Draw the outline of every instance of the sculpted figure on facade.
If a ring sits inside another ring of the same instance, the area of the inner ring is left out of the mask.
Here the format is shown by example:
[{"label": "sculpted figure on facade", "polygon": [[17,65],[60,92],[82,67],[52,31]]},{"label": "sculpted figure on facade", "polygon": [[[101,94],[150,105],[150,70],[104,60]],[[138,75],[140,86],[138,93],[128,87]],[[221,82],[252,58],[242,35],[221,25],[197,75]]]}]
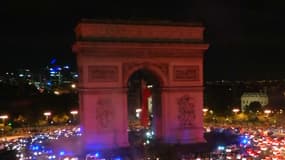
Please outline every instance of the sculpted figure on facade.
[{"label": "sculpted figure on facade", "polygon": [[193,125],[196,123],[194,122],[196,117],[195,112],[195,106],[193,100],[194,99],[188,96],[189,95],[185,95],[177,99],[178,109],[178,117],[177,117],[179,121],[180,125],[180,127],[184,128],[193,127]]},{"label": "sculpted figure on facade", "polygon": [[101,128],[102,129],[107,129],[112,127],[112,120],[114,115],[113,110],[111,99],[107,99],[106,97],[105,99],[101,98],[103,99],[98,99],[96,109],[96,113],[97,127]]}]

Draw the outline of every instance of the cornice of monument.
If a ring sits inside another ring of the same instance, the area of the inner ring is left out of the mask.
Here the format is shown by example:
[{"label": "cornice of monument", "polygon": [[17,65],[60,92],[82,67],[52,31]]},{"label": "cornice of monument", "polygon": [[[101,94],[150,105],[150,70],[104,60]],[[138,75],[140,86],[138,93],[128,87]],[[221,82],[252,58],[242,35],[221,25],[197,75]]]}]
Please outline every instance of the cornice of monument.
[{"label": "cornice of monument", "polygon": [[203,25],[201,22],[193,21],[178,21],[166,20],[148,19],[138,20],[140,19],[135,20],[119,19],[90,19],[84,18],[79,21],[79,23],[92,23],[111,24],[119,24],[136,25],[150,25],[171,26],[190,26],[203,27]]},{"label": "cornice of monument", "polygon": [[190,57],[197,56],[199,57],[203,55],[205,50],[209,48],[209,44],[203,43],[195,43],[197,44],[189,43],[138,43],[134,43],[128,42],[130,43],[122,42],[124,43],[116,42],[76,42],[73,46],[73,53],[89,56],[106,57],[110,56],[115,57]]},{"label": "cornice of monument", "polygon": [[158,21],[153,22],[147,21],[118,21],[120,22],[112,21],[85,20],[83,20],[77,25],[75,30],[76,34],[76,39],[79,41],[135,41],[140,42],[151,41],[180,42],[202,42],[204,38],[204,27],[199,23],[186,23]]}]

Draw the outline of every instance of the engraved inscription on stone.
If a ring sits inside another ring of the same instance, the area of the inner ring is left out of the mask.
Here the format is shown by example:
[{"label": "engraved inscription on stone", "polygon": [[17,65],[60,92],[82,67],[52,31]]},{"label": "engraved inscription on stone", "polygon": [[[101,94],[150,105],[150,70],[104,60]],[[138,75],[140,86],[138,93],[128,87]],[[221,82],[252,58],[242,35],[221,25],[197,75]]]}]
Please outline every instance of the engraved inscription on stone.
[{"label": "engraved inscription on stone", "polygon": [[116,66],[97,65],[91,65],[93,66],[88,66],[88,81],[91,82],[113,82],[118,81],[118,67]]},{"label": "engraved inscription on stone", "polygon": [[174,80],[177,81],[199,81],[199,66],[195,65],[188,65],[186,66],[175,66],[173,67],[174,71]]}]

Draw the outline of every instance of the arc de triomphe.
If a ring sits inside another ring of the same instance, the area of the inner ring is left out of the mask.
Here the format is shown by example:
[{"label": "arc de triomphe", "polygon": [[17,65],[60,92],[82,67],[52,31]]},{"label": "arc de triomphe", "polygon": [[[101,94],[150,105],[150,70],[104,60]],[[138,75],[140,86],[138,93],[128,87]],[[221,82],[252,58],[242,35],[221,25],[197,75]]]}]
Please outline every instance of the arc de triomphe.
[{"label": "arc de triomphe", "polygon": [[83,142],[85,150],[91,150],[103,148],[125,147],[129,146],[128,135],[127,83],[131,75],[137,71],[143,69],[152,72],[159,80],[161,92],[161,108],[162,112],[159,118],[160,124],[157,128],[160,137],[164,143],[182,143],[186,144],[200,142],[204,142],[203,117],[202,111],[203,105],[203,62],[204,52],[208,49],[209,45],[203,42],[204,28],[201,24],[193,23],[186,23],[181,24],[177,23],[159,22],[155,23],[145,22],[114,22],[87,20],[82,20],[76,27],[76,41],[72,48],[77,57],[77,65],[80,78],[78,86],[79,88],[79,97],[80,119],[83,131]]}]

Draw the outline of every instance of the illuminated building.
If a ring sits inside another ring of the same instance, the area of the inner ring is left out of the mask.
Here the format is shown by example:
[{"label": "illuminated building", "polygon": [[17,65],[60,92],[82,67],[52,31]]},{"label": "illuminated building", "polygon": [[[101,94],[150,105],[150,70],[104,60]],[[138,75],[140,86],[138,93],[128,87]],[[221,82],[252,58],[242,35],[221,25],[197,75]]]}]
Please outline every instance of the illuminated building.
[{"label": "illuminated building", "polygon": [[248,105],[249,106],[252,102],[259,102],[261,105],[263,107],[267,105],[269,100],[267,99],[269,99],[266,93],[258,92],[245,92],[247,93],[243,93],[241,97],[241,108],[243,113]]}]

